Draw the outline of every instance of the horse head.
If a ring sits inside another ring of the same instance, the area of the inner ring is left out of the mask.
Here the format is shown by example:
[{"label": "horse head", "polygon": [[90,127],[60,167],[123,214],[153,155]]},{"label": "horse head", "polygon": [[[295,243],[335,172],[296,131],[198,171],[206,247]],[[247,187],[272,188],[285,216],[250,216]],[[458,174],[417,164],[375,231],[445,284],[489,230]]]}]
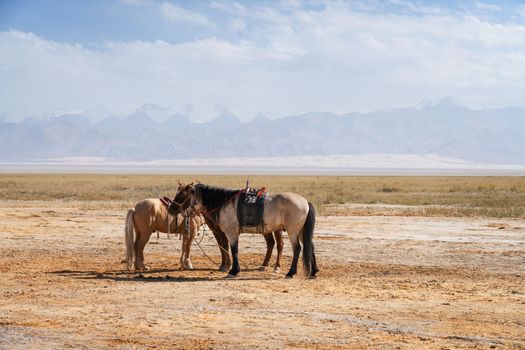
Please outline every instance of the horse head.
[{"label": "horse head", "polygon": [[189,193],[190,195],[190,199],[189,208],[188,210],[194,213],[202,213],[205,208],[204,207],[203,202],[202,193],[200,190],[203,185],[199,183],[197,185],[193,186],[192,187]]},{"label": "horse head", "polygon": [[185,211],[189,208],[190,204],[191,196],[191,192],[193,189],[193,183],[188,184],[184,184],[179,182],[178,185],[178,189],[176,194],[174,198],[170,204],[168,208],[168,212],[172,215],[177,215]]}]

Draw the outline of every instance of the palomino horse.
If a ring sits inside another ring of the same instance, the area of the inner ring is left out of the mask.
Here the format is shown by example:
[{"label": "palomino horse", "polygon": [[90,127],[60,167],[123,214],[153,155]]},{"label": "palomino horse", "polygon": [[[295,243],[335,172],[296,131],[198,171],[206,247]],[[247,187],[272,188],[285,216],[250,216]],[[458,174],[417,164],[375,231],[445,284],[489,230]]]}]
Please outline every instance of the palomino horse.
[{"label": "palomino horse", "polygon": [[[225,272],[231,265],[230,257],[228,252],[229,248],[228,244],[228,240],[225,234],[219,226],[217,221],[208,216],[204,216],[204,219],[207,225],[213,233],[219,246],[221,254],[221,264],[219,270]],[[264,235],[267,247],[266,255],[260,269],[263,270],[269,266],[269,262],[271,258],[275,244],[277,242],[277,256],[274,268],[274,272],[279,272],[281,267],[280,260],[281,260],[284,243],[282,235],[284,231],[280,230],[273,232],[265,233]],[[193,184],[181,184],[179,181],[177,193],[168,210],[173,216],[185,211],[189,208],[190,200],[190,193],[193,187]]]},{"label": "palomino horse", "polygon": [[[313,205],[300,195],[293,193],[277,193],[267,197],[263,218],[264,222],[264,233],[268,233],[281,230],[287,230],[293,252],[292,266],[286,276],[293,277],[297,272],[297,264],[301,248],[301,241],[303,245],[303,262],[305,271],[309,278],[314,278],[318,271],[312,238],[315,224],[315,210]],[[238,240],[241,232],[237,217],[237,203],[240,190],[231,190],[200,184],[191,187],[190,194],[190,212],[203,213],[205,217],[213,217],[217,222],[218,227],[225,233],[231,248],[233,259],[233,264],[228,277],[234,277],[239,273],[240,269],[238,258]],[[245,228],[246,232],[256,233],[256,228]]]},{"label": "palomino horse", "polygon": [[[126,260],[128,269],[131,269],[134,259],[134,269],[139,270],[147,269],[144,260],[143,254],[145,246],[153,232],[158,231],[166,233],[179,233],[183,235],[182,251],[180,259],[180,264],[182,268],[189,269],[193,268],[190,258],[190,254],[192,241],[200,226],[204,224],[203,218],[197,215],[189,216],[189,223],[185,222],[183,215],[174,216],[168,215],[168,211],[165,205],[158,199],[146,199],[137,203],[134,208],[129,209],[126,217],[125,226]],[[132,237],[136,231],[136,238]]]}]

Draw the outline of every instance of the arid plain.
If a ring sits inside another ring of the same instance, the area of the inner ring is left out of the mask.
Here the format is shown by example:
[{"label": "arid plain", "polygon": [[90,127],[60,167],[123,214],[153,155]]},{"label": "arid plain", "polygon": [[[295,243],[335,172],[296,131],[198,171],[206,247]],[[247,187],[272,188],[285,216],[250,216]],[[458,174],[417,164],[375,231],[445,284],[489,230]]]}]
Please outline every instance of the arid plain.
[{"label": "arid plain", "polygon": [[220,253],[211,234],[197,237],[209,260],[194,243],[192,252],[193,270],[180,271],[178,261],[181,243],[178,237],[161,234],[158,243],[154,234],[144,253],[151,271],[137,273],[125,271],[123,233],[126,209],[142,198],[172,195],[178,180],[188,182],[194,180],[235,188],[243,187],[246,177],[105,175],[6,175],[0,175],[0,348],[147,348],[224,349],[252,348],[340,349],[359,348],[468,349],[525,348],[525,177],[253,177],[253,186],[266,186],[270,192],[290,190],[299,193],[315,203],[319,211],[314,237],[320,268],[317,280],[309,280],[300,274],[292,280],[283,277],[290,264],[291,250],[286,240],[282,273],[258,270],[265,250],[264,239],[258,235],[241,235],[240,247],[241,273],[237,279],[224,279],[225,274],[216,270]]}]

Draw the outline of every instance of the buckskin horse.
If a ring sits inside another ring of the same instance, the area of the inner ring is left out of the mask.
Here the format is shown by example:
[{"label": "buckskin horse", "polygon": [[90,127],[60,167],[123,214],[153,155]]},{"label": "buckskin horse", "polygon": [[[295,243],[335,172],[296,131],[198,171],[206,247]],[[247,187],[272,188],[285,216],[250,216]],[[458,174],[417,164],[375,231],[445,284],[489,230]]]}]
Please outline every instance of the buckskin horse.
[{"label": "buckskin horse", "polygon": [[[318,271],[312,238],[315,224],[315,207],[300,195],[293,193],[277,193],[269,196],[266,200],[263,218],[264,225],[262,233],[269,233],[281,230],[286,230],[293,250],[292,264],[286,277],[291,278],[297,273],[297,265],[301,249],[301,241],[303,245],[303,263],[305,272],[309,278],[315,278]],[[225,233],[232,252],[233,260],[233,265],[227,277],[234,277],[238,275],[240,268],[238,257],[238,242],[241,230],[237,215],[238,198],[240,191],[210,186],[203,184],[196,184],[189,189],[189,203],[187,211],[202,214],[207,218],[215,223],[220,230]],[[243,228],[243,232],[255,233],[257,228]],[[174,212],[179,211],[182,206],[178,206]]]},{"label": "buckskin horse", "polygon": [[[128,270],[132,269],[133,261],[135,270],[141,270],[148,269],[144,261],[144,249],[146,244],[149,240],[152,233],[156,231],[167,233],[178,233],[183,235],[182,250],[180,260],[181,267],[185,269],[192,269],[193,267],[190,259],[191,245],[197,231],[204,223],[203,218],[198,215],[190,215],[187,222],[181,213],[176,216],[168,216],[168,209],[163,203],[161,199],[146,199],[136,203],[135,207],[128,210],[125,222],[125,231],[126,261]],[[134,240],[134,233],[136,233],[136,237]]]},{"label": "buckskin horse", "polygon": [[[274,232],[263,233],[266,242],[267,248],[266,254],[260,270],[265,270],[269,265],[275,244],[277,244],[277,255],[274,268],[274,272],[279,272],[281,268],[281,259],[284,246],[283,234],[283,230],[278,230]],[[219,268],[220,271],[226,272],[231,265],[231,261],[229,253],[228,239],[219,226],[217,221],[212,219],[210,216],[204,216],[204,220],[212,232],[219,246],[221,257],[221,264]],[[168,210],[173,215],[177,215],[182,212],[186,211],[189,207],[190,201],[190,193],[193,187],[193,183],[189,184],[183,184],[179,182],[178,185],[178,189],[175,197],[171,203]]]}]

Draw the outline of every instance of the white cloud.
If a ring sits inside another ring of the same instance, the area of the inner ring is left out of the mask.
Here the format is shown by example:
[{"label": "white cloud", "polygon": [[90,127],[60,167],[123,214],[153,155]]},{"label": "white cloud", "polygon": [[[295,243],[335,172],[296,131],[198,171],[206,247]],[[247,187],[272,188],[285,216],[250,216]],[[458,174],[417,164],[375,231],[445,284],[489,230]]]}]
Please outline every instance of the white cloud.
[{"label": "white cloud", "polygon": [[486,11],[501,11],[501,9],[499,6],[492,4],[478,1],[475,3],[475,7],[481,10]]},{"label": "white cloud", "polygon": [[154,5],[154,2],[151,0],[119,0],[119,2],[125,5],[132,6],[150,6]]},{"label": "white cloud", "polygon": [[214,1],[210,2],[210,7],[216,9],[220,10],[236,15],[247,15],[249,11],[246,7],[241,4],[237,2],[231,2]]},{"label": "white cloud", "polygon": [[172,4],[168,2],[163,2],[160,6],[160,12],[163,18],[169,21],[177,22],[180,21],[198,25],[208,26],[212,26],[212,24],[206,17],[199,13],[189,11],[179,6]]},{"label": "white cloud", "polygon": [[[247,7],[234,3],[211,3],[215,10],[234,14],[225,22],[239,32],[234,40],[216,37],[213,31],[207,38],[174,44],[162,41],[146,42],[110,42],[94,48],[50,41],[33,34],[14,31],[0,33],[0,112],[8,111],[10,117],[38,111],[53,110],[89,109],[99,104],[121,111],[129,111],[146,102],[183,109],[188,104],[194,106],[193,117],[207,120],[216,114],[215,106],[226,106],[245,120],[260,112],[274,117],[319,110],[341,113],[413,105],[424,99],[452,95],[467,105],[478,107],[522,105],[525,92],[525,26],[517,23],[492,22],[480,19],[468,13],[439,13],[427,15],[384,14],[380,12],[358,11],[348,3],[328,2],[324,7],[314,10],[288,6],[285,14],[277,7]],[[203,26],[208,22],[191,12],[174,7],[173,19],[190,21]]]},{"label": "white cloud", "polygon": [[214,24],[205,16],[200,13],[188,10],[180,6],[171,3],[167,1],[159,2],[151,0],[119,0],[119,2],[127,6],[151,8],[156,10],[163,20],[171,22],[182,22],[188,24],[210,27],[214,27]]}]

